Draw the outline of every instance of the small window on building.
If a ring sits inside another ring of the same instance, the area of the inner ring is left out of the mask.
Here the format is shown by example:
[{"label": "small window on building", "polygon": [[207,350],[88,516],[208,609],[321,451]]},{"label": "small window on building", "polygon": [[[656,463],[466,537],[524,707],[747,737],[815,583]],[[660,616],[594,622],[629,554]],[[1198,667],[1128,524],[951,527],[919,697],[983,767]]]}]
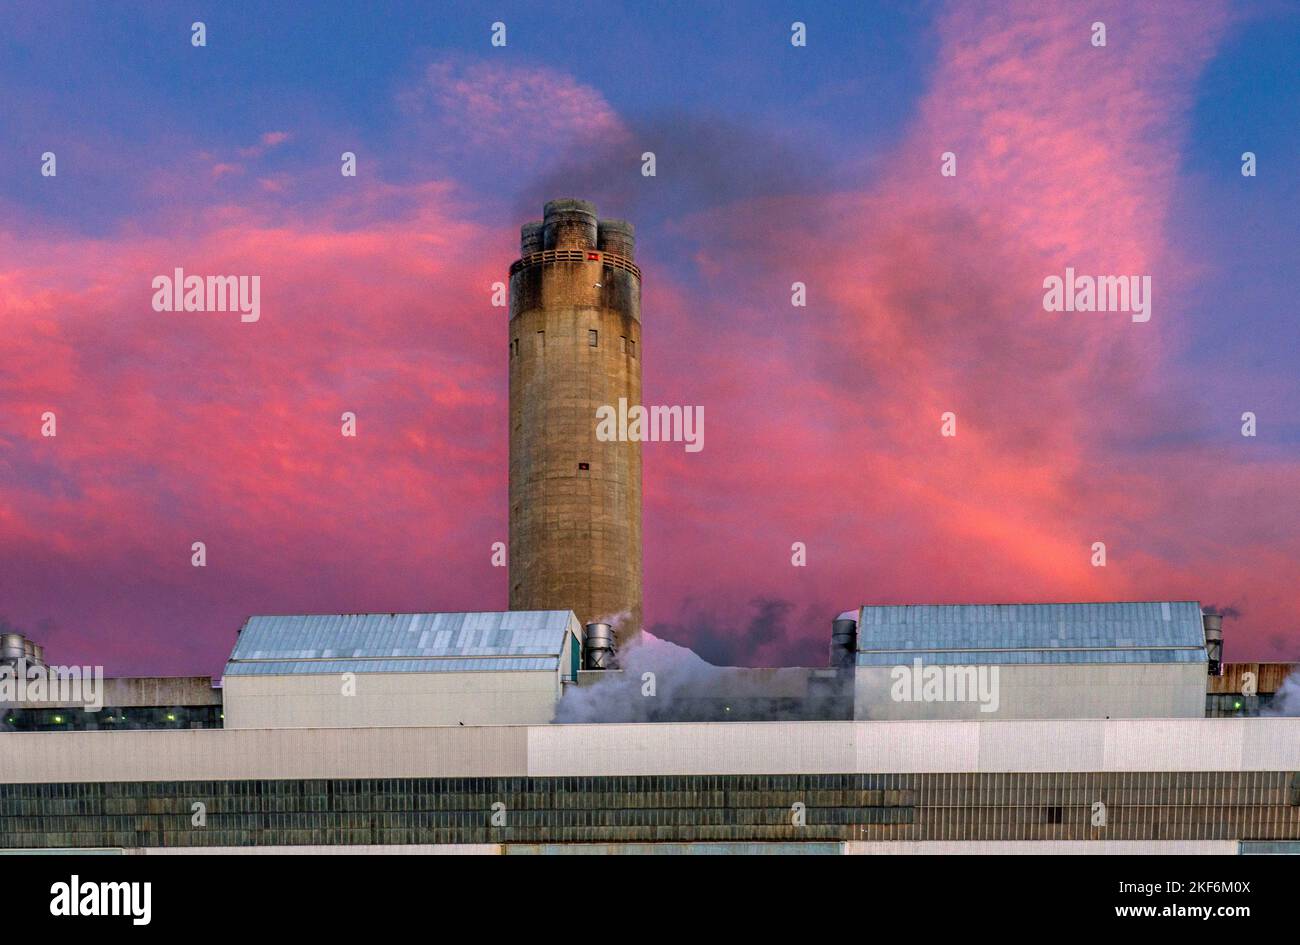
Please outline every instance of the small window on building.
[{"label": "small window on building", "polygon": [[544,349],[545,345],[545,334],[544,329],[536,332],[537,348],[540,349]]},{"label": "small window on building", "polygon": [[628,344],[631,357],[636,358],[636,344],[635,340],[629,340]]},{"label": "small window on building", "polygon": [[598,331],[595,329],[589,329],[588,334],[588,340],[589,346],[595,347],[598,346]]},{"label": "small window on building", "polygon": [[518,350],[519,341],[517,338],[510,341],[510,357],[513,358],[517,356]]},{"label": "small window on building", "polygon": [[590,467],[589,462],[578,462],[578,471],[589,471]]},{"label": "small window on building", "polygon": [[1063,808],[1059,806],[1046,807],[1046,822],[1049,824],[1059,824],[1063,823]]},{"label": "small window on building", "polygon": [[627,353],[627,345],[628,339],[624,336],[620,336],[620,353]]}]

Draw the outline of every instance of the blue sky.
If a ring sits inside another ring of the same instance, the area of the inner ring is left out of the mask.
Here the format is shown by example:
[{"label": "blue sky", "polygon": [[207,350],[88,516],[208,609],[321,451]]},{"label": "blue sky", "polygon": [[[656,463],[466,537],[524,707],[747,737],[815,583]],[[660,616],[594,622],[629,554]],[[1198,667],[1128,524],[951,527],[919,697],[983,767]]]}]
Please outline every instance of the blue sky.
[{"label": "blue sky", "polygon": [[[636,223],[645,284],[646,397],[707,407],[711,445],[692,459],[646,451],[646,610],[656,632],[733,660],[815,660],[827,616],[862,602],[1199,598],[1243,613],[1230,638],[1257,657],[1300,649],[1294,566],[1300,551],[1297,282],[1300,240],[1300,8],[1296,4],[358,3],[97,4],[13,3],[0,11],[0,290],[10,376],[0,379],[0,541],[0,614],[60,642],[138,658],[135,668],[214,669],[248,613],[363,609],[489,609],[502,603],[504,579],[477,553],[504,529],[503,329],[482,301],[517,252],[517,229],[549,196],[581,195]],[[139,303],[151,273],[207,263],[266,273],[268,316],[254,334],[216,323],[158,319]],[[1102,264],[1154,275],[1157,313],[1146,333],[1121,320],[1048,318],[1038,305],[1043,274]],[[374,439],[345,457],[315,424],[345,406],[361,409]],[[221,536],[206,584],[172,554],[197,533]],[[952,406],[970,437],[937,445],[932,418]],[[33,418],[52,408],[67,420],[57,444],[32,438]],[[1078,551],[1109,535],[1114,562],[1103,574]],[[756,652],[751,615],[787,615]],[[791,572],[790,541],[812,535],[809,569]],[[355,151],[362,173],[350,184],[337,173],[341,151]],[[789,284],[807,281],[810,307],[791,314]],[[938,176],[940,152],[960,151],[959,177]],[[1108,22],[1109,46],[1088,45],[1090,23]],[[58,178],[39,175],[42,152],[58,153]],[[1242,438],[1240,415],[1257,412],[1260,436]],[[658,176],[639,174],[641,151],[658,153]],[[788,42],[794,20],[808,24],[807,48]],[[207,24],[207,48],[190,46],[192,21]],[[1258,154],[1258,177],[1240,175],[1244,150]],[[507,47],[489,45],[495,20],[507,23]]]}]

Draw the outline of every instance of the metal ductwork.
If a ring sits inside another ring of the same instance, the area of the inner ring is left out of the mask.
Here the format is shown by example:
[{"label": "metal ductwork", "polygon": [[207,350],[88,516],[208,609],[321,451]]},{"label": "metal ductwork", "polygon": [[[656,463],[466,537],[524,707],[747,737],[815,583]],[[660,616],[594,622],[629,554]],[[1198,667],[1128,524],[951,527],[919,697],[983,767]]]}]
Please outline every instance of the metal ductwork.
[{"label": "metal ductwork", "polygon": [[42,646],[27,638],[22,633],[14,632],[0,634],[0,663],[6,663],[14,665],[24,663],[29,666],[44,665],[44,652]]},{"label": "metal ductwork", "polygon": [[1204,611],[1203,618],[1204,635],[1208,659],[1208,675],[1219,676],[1222,663],[1222,647],[1223,643],[1222,624],[1222,615]]},{"label": "metal ductwork", "polygon": [[25,657],[25,642],[22,633],[8,633],[0,634],[0,662],[9,662],[16,663]]},{"label": "metal ductwork", "polygon": [[837,668],[846,668],[854,665],[857,646],[857,619],[842,615],[833,621],[830,650],[830,666]]},{"label": "metal ductwork", "polygon": [[584,670],[603,670],[616,668],[616,635],[614,629],[610,624],[601,622],[586,623],[583,652],[584,656]]}]

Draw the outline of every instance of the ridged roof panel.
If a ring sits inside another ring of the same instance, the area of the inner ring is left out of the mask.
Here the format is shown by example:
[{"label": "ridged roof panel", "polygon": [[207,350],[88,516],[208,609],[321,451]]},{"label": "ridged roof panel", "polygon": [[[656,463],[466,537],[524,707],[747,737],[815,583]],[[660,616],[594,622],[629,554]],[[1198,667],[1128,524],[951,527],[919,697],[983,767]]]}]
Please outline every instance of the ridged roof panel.
[{"label": "ridged roof panel", "polygon": [[[403,671],[419,671],[411,661],[462,661],[489,658],[518,662],[518,669],[537,668],[523,662],[527,658],[558,657],[563,651],[565,635],[574,619],[569,611],[518,611],[510,612],[254,616],[243,626],[225,671],[229,675],[242,675],[257,671],[245,668],[255,662],[328,661],[329,669],[319,668],[321,672],[337,671],[342,662],[355,661],[357,669],[374,669],[367,661],[402,661]],[[493,668],[511,668],[494,660]]]},{"label": "ridged roof panel", "polygon": [[860,663],[889,662],[893,657],[932,654],[947,661],[963,658],[982,662],[1159,662],[1203,659],[1204,636],[1201,607],[1195,602],[1110,602],[1046,604],[866,606],[860,609],[857,642]]}]

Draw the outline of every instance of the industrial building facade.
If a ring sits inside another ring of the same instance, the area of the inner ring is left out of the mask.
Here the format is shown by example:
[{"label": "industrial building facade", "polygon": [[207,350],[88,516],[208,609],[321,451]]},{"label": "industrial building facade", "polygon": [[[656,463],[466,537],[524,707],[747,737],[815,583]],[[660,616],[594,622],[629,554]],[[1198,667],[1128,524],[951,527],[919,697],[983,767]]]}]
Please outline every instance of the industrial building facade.
[{"label": "industrial building facade", "polygon": [[[1300,718],[1206,718],[1208,667],[1217,660],[1207,617],[1194,602],[865,608],[834,621],[829,668],[764,670],[715,667],[682,683],[664,666],[661,692],[647,691],[608,661],[609,627],[584,627],[570,611],[252,617],[239,633],[223,678],[219,729],[9,732],[0,743],[0,849],[99,849],[128,852],[351,849],[444,852],[969,852],[1010,852],[1030,843],[1040,852],[1235,852],[1300,850]],[[897,683],[915,669],[997,668],[994,711],[972,697],[900,698]],[[555,722],[565,702],[606,686],[621,699],[664,699],[658,719],[644,724]],[[800,721],[729,721],[733,705],[762,718]],[[717,721],[672,721],[680,713],[712,712]],[[119,691],[149,691],[149,684],[117,682]],[[177,687],[155,685],[152,690],[179,699]]]},{"label": "industrial building facade", "polygon": [[47,700],[39,704],[0,704],[0,731],[38,731],[103,730],[221,728],[224,724],[222,692],[211,677],[124,677],[105,679],[101,706],[94,708],[69,700]]},{"label": "industrial building facade", "polygon": [[[970,844],[1045,843],[1064,850],[1079,844],[1124,844],[1131,853],[1203,849],[1229,854],[1242,842],[1300,842],[1300,719],[1159,721],[722,723],[623,725],[88,733],[10,735],[18,751],[0,789],[0,846],[8,848],[106,848],[145,852],[158,849],[351,846],[480,847],[495,853],[552,844],[782,844],[798,852],[890,852],[881,844],[906,844],[951,852]],[[205,811],[202,825],[195,824],[196,803]]]},{"label": "industrial building facade", "polygon": [[251,618],[241,631],[223,675],[226,728],[315,728],[426,725],[528,724],[551,721],[565,681],[575,679],[579,665],[582,629],[570,611],[414,614],[311,615]]},{"label": "industrial building facade", "polygon": [[[1205,715],[1208,664],[1203,611],[1197,602],[1167,602],[866,606],[859,610],[855,654],[855,719],[967,719],[990,715],[996,718],[1195,718]],[[975,683],[991,687],[990,698],[980,699],[978,691],[929,700],[900,670],[918,667],[935,673],[959,669]]]}]

